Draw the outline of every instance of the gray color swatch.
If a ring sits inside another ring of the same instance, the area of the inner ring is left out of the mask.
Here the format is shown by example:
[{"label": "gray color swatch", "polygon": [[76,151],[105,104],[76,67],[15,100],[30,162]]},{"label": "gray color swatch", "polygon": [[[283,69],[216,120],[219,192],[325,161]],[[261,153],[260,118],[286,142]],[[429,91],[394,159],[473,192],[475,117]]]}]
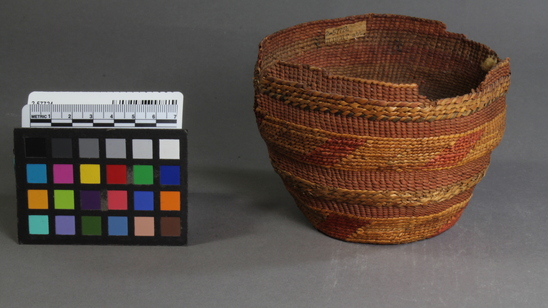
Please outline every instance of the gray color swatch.
[{"label": "gray color swatch", "polygon": [[99,158],[99,143],[98,139],[94,138],[80,138],[79,141],[79,157],[84,158]]},{"label": "gray color swatch", "polygon": [[109,158],[126,158],[126,143],[125,139],[107,139],[105,140],[106,152],[106,157]]},{"label": "gray color swatch", "polygon": [[152,159],[153,157],[153,144],[151,139],[133,139],[132,143],[133,151],[132,149],[134,159]]}]

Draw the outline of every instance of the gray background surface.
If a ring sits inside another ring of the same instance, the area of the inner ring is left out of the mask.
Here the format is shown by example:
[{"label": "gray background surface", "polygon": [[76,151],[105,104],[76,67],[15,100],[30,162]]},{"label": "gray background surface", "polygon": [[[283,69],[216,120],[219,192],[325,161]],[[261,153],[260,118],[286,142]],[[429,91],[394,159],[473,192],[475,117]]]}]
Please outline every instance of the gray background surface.
[{"label": "gray background surface", "polygon": [[[0,183],[0,307],[548,307],[548,202],[547,121],[547,8],[546,1],[314,1],[310,0],[256,1],[102,1],[4,1],[0,2],[0,101],[3,109],[0,122]],[[258,44],[264,36],[298,23],[372,12],[399,14],[441,20],[453,31],[490,46],[502,57],[511,57],[513,82],[508,97],[507,135],[494,154],[488,175],[477,187],[472,201],[455,227],[435,238],[406,245],[386,246],[353,244],[331,239],[314,230],[297,208],[270,167],[266,151],[254,122],[252,75]],[[182,91],[185,96],[185,126],[189,131],[189,245],[185,247],[51,246],[17,245],[12,146],[12,129],[20,125],[20,110],[33,90],[54,91]]]}]

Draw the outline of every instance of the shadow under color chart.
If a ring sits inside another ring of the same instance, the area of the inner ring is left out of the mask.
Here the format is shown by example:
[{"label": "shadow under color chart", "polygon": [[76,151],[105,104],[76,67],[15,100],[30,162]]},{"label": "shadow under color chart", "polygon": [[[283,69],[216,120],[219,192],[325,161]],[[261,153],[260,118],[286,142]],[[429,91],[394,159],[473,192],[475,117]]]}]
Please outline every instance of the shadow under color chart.
[{"label": "shadow under color chart", "polygon": [[187,131],[179,129],[92,129],[50,128],[44,129],[20,128],[14,130],[18,209],[18,228],[19,242],[26,244],[111,244],[134,245],[185,245],[187,240]]}]

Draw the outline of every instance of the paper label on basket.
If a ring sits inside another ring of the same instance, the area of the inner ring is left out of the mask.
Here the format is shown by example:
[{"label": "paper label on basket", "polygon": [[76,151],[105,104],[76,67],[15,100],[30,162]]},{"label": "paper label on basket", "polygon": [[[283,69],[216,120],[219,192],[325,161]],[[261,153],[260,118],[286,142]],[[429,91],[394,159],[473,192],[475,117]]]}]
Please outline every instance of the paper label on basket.
[{"label": "paper label on basket", "polygon": [[358,38],[366,35],[366,21],[361,21],[363,22],[358,22],[353,24],[349,24],[337,27],[331,28],[326,29],[325,34],[325,42],[327,45]]},{"label": "paper label on basket", "polygon": [[29,96],[28,104],[23,107],[22,114],[22,127],[65,127],[102,128],[106,127],[121,128],[169,128],[178,129],[182,128],[183,96],[181,92],[32,92]]}]

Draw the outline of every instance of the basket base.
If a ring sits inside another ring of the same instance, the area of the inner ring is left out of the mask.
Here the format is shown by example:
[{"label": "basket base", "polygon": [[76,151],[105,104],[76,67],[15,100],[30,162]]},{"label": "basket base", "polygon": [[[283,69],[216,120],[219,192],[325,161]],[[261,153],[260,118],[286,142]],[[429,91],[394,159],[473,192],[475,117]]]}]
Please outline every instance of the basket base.
[{"label": "basket base", "polygon": [[408,243],[430,238],[440,234],[451,228],[460,218],[470,199],[457,203],[441,212],[425,216],[415,217],[379,218],[370,218],[340,213],[324,209],[318,209],[304,204],[295,198],[298,206],[303,213],[316,229],[328,236],[344,241],[360,243],[381,244],[399,244]]}]

